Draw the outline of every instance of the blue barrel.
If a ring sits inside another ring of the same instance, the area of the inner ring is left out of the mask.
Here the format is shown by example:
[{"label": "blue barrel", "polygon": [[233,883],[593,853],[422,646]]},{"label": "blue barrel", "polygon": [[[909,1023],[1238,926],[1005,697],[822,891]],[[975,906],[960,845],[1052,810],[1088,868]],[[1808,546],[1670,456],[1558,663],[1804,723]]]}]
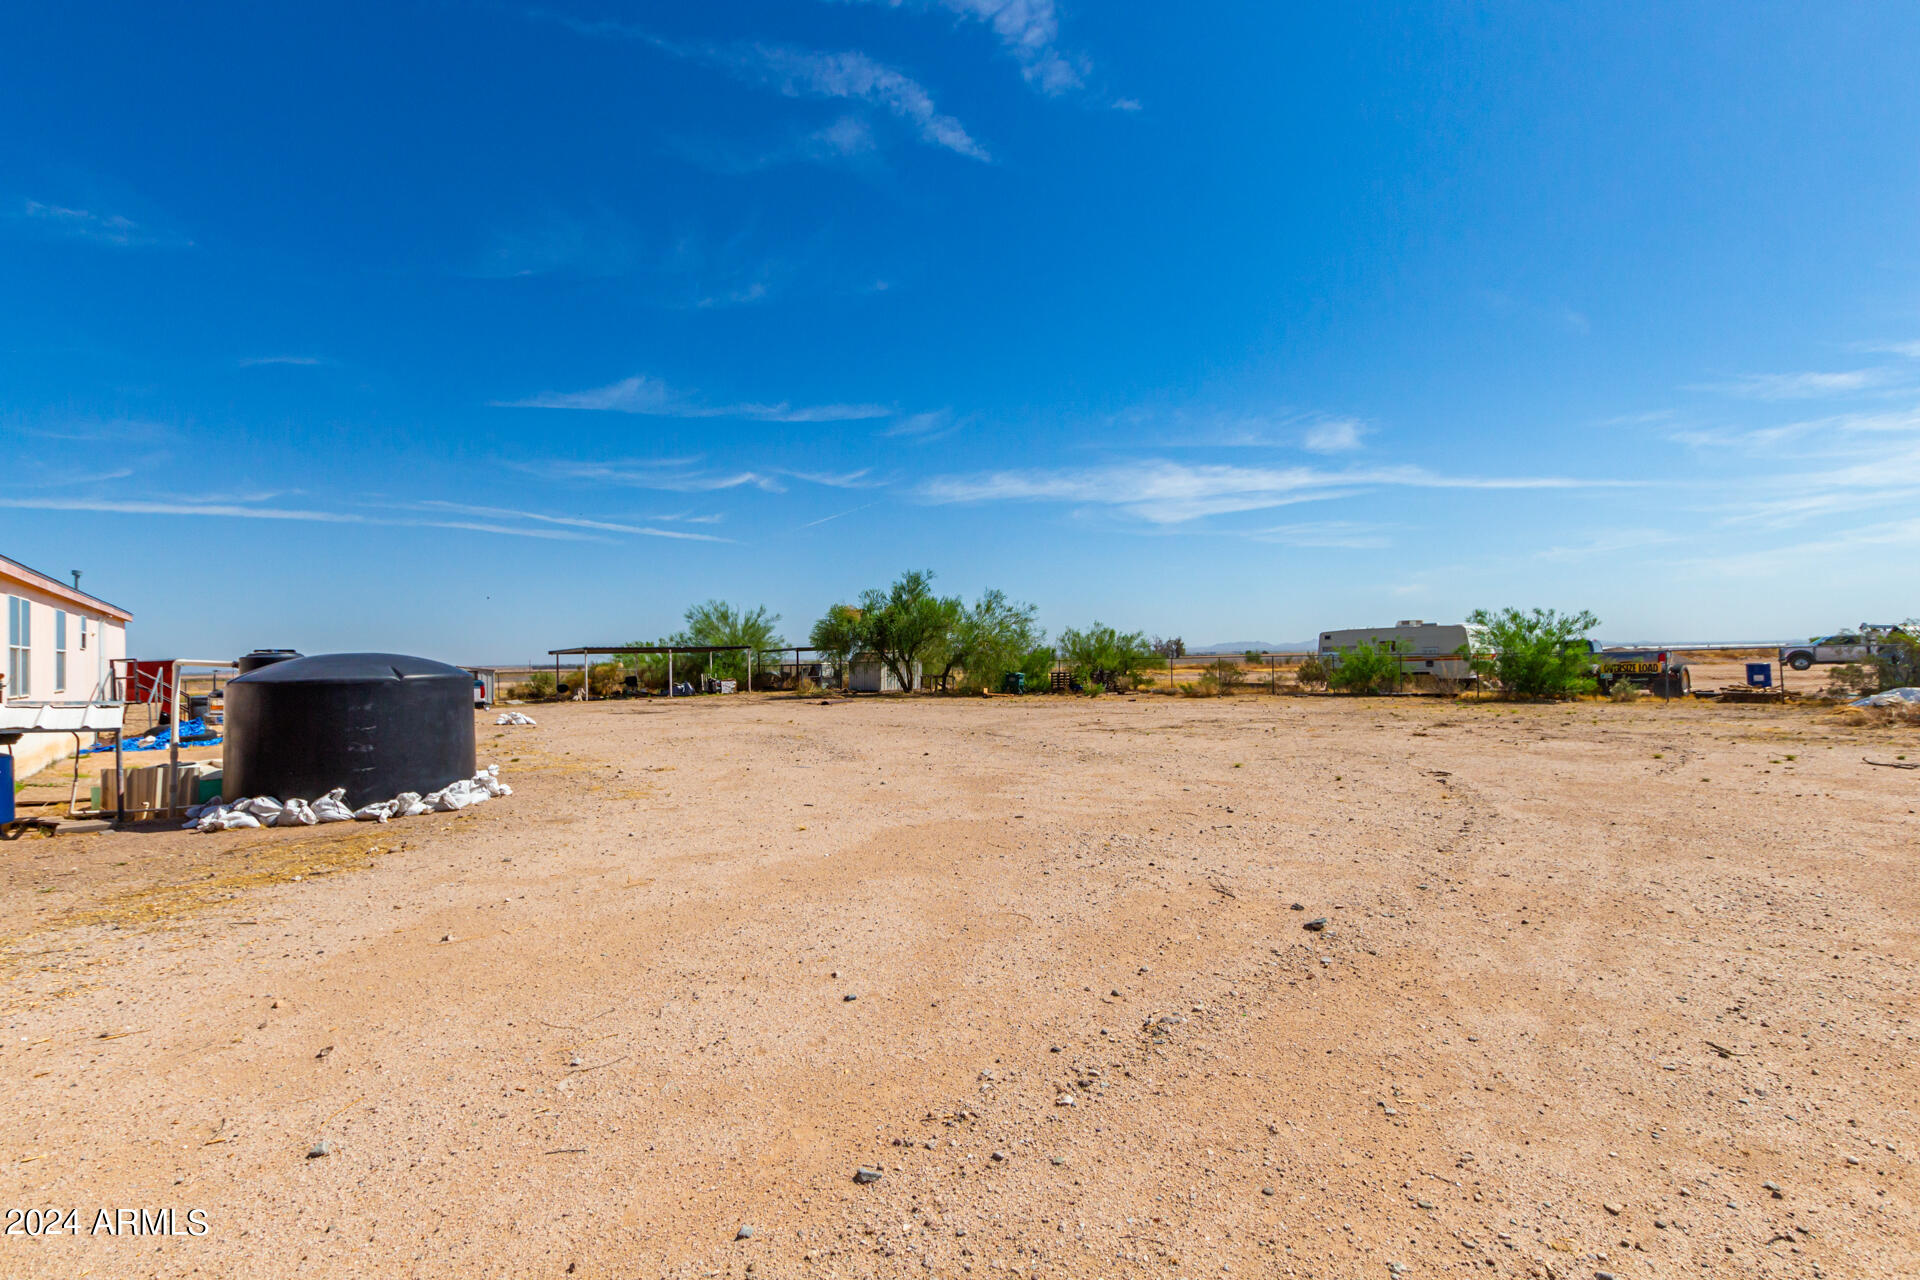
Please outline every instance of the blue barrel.
[{"label": "blue barrel", "polygon": [[0,756],[0,823],[9,823],[15,820],[16,813],[14,795],[14,760],[10,750]]},{"label": "blue barrel", "polygon": [[1768,662],[1746,663],[1746,681],[1748,686],[1758,688],[1772,688],[1772,664]]}]

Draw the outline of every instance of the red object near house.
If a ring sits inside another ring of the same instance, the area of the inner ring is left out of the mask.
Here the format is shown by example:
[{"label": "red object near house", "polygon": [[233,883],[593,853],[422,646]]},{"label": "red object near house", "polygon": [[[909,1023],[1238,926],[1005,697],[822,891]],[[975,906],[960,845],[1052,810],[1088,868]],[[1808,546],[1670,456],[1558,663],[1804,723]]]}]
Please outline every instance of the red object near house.
[{"label": "red object near house", "polygon": [[130,663],[132,688],[124,692],[124,700],[139,703],[148,701],[164,704],[167,697],[167,682],[173,660],[134,660]]}]

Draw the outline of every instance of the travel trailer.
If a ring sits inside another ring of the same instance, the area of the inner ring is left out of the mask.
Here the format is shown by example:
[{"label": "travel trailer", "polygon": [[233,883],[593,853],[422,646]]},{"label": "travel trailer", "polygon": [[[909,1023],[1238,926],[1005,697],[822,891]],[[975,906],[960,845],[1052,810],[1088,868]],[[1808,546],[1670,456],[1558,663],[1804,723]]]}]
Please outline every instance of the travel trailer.
[{"label": "travel trailer", "polygon": [[1479,652],[1480,640],[1474,628],[1461,624],[1435,624],[1417,620],[1403,620],[1390,627],[1356,628],[1329,631],[1320,634],[1317,650],[1321,662],[1330,668],[1338,666],[1341,653],[1365,643],[1377,647],[1393,646],[1398,653],[1404,673],[1472,683],[1478,678],[1469,661],[1461,656],[1462,651]]}]

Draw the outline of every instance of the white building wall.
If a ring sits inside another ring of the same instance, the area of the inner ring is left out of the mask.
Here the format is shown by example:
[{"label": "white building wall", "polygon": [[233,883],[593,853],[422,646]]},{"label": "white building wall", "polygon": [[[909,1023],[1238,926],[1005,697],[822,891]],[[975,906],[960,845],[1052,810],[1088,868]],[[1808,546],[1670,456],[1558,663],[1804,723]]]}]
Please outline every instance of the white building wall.
[{"label": "white building wall", "polygon": [[[84,702],[105,694],[104,685],[111,672],[111,659],[126,657],[126,620],[92,604],[81,593],[51,590],[38,574],[15,573],[0,561],[0,642],[0,673],[7,676],[4,693],[6,702]],[[72,753],[74,741],[71,735],[29,734],[13,745],[16,777],[20,779]],[[24,605],[27,629],[24,688],[15,680],[18,664],[10,623]],[[65,615],[65,662],[61,662],[59,615]]]}]

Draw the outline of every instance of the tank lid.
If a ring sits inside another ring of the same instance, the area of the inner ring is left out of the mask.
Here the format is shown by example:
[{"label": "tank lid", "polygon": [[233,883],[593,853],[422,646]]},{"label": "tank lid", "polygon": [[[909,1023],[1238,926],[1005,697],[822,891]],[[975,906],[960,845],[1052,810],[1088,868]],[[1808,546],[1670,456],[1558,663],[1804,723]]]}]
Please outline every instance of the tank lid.
[{"label": "tank lid", "polygon": [[228,684],[305,683],[358,683],[372,681],[454,677],[468,683],[472,677],[464,669],[429,659],[405,655],[382,653],[342,653],[314,655],[277,662],[233,678]]}]

